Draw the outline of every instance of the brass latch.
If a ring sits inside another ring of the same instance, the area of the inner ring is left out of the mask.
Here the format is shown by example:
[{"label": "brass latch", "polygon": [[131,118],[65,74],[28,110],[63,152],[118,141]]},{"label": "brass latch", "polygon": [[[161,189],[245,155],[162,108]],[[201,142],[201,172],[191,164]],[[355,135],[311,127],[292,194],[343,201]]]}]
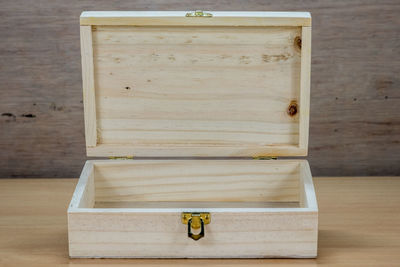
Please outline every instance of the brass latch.
[{"label": "brass latch", "polygon": [[186,17],[210,17],[214,16],[210,13],[203,12],[202,10],[197,10],[193,12],[190,12],[186,13]]},{"label": "brass latch", "polygon": [[120,156],[122,157],[116,156],[113,156],[109,157],[109,159],[114,160],[129,160],[134,158],[134,156]]},{"label": "brass latch", "polygon": [[277,158],[278,157],[264,156],[254,156],[253,159],[256,160],[276,160]]},{"label": "brass latch", "polygon": [[[188,225],[188,237],[191,238],[196,241],[204,237],[205,233],[205,229],[204,225],[209,224],[211,221],[211,216],[209,212],[199,213],[183,212],[181,216],[182,223]],[[198,234],[193,234],[192,229],[198,229],[201,228],[200,233]]]}]

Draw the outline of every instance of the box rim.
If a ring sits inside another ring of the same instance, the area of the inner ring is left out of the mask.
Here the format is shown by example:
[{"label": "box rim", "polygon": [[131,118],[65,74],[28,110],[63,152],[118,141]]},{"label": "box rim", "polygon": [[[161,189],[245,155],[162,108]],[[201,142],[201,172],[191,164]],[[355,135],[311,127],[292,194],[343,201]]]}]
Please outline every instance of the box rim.
[{"label": "box rim", "polygon": [[139,26],[160,25],[178,25],[219,26],[311,26],[311,14],[308,12],[291,12],[269,11],[204,11],[208,13],[211,12],[213,17],[200,20],[189,18],[185,18],[186,14],[191,11],[83,11],[80,17],[80,25],[135,25]]}]

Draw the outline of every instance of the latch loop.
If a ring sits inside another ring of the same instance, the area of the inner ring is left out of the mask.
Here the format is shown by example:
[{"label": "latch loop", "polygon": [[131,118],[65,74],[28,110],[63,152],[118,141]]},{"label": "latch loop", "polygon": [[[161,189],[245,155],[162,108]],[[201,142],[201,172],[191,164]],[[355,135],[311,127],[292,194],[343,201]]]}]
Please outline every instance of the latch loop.
[{"label": "latch loop", "polygon": [[[188,225],[188,237],[191,238],[196,241],[200,239],[205,236],[205,229],[204,225],[210,223],[211,219],[211,215],[208,213],[197,213],[183,212],[182,215],[182,223]],[[198,234],[194,234],[191,229],[199,229],[200,227],[200,233]]]}]

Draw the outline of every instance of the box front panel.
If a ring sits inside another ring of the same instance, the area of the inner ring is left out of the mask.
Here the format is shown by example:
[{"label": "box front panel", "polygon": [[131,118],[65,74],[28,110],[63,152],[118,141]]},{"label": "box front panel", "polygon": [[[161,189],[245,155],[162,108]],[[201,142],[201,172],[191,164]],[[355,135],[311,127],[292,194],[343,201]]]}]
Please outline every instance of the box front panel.
[{"label": "box front panel", "polygon": [[258,258],[279,257],[315,257],[317,248],[317,212],[301,212],[253,213],[249,212],[229,213],[213,213],[210,224],[205,226],[205,235],[202,239],[195,241],[187,237],[187,226],[180,221],[180,213],[134,213],[124,212],[102,213],[73,213],[69,214],[69,221],[70,257],[151,257],[158,258],[167,257],[190,258],[205,258],[222,257],[239,258],[254,257]]}]

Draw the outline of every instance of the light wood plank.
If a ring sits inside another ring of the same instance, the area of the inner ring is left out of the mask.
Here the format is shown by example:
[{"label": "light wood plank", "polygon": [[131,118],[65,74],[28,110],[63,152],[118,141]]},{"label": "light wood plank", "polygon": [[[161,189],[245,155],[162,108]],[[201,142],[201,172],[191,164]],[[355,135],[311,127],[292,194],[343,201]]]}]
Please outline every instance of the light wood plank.
[{"label": "light wood plank", "polygon": [[301,207],[299,202],[238,202],[228,201],[230,202],[222,201],[218,202],[206,201],[195,201],[197,202],[189,201],[185,202],[181,201],[162,201],[158,202],[152,201],[141,202],[133,201],[106,201],[102,202],[96,202],[94,206],[95,209],[130,209],[139,209],[143,210],[148,209],[166,209],[181,209],[185,210],[190,209],[254,209],[282,209],[291,208],[293,209]]},{"label": "light wood plank", "polygon": [[157,202],[166,201],[197,202],[199,201],[230,202],[299,202],[299,161],[284,161],[223,160],[117,160],[115,161],[92,161],[95,169],[95,180],[96,202],[145,201]]},{"label": "light wood plank", "polygon": [[87,155],[93,157],[101,155],[114,156],[131,156],[138,155],[142,157],[154,157],[154,155],[161,157],[210,157],[211,154],[214,157],[244,157],[264,155],[271,156],[285,156],[289,155],[296,156],[301,156],[308,151],[304,149],[299,149],[297,145],[286,145],[257,147],[253,146],[244,147],[239,145],[234,146],[226,145],[201,146],[199,145],[195,146],[190,144],[178,144],[173,143],[169,144],[160,144],[156,147],[152,144],[129,145],[123,144],[100,144],[93,148],[89,147],[87,149]]},{"label": "light wood plank", "polygon": [[311,170],[308,161],[305,160],[300,162],[300,166],[299,170],[300,180],[299,187],[300,185],[299,195],[300,193],[299,199],[301,208],[302,207],[306,207],[313,210],[318,211],[318,206],[316,197],[314,192],[315,192]]},{"label": "light wood plank", "polygon": [[[310,13],[306,12],[253,12],[211,11],[213,17],[209,18],[201,18],[185,17],[189,11],[86,11],[81,14],[80,21],[81,25],[113,25],[158,26],[194,26],[192,25],[201,26],[311,26],[311,18]],[[204,11],[209,13],[210,11]]]},{"label": "light wood plank", "polygon": [[299,140],[304,139],[302,131],[307,129],[299,129],[299,115],[289,116],[287,110],[292,101],[300,102],[301,51],[295,40],[301,37],[301,27],[171,27],[167,29],[158,27],[97,26],[93,32],[94,68],[95,72],[98,142],[96,147],[87,147],[87,154],[93,156],[124,156],[128,155],[143,156],[209,156],[304,155],[307,147],[299,147]]},{"label": "light wood plank", "polygon": [[315,212],[301,213],[213,213],[210,224],[206,226],[206,237],[196,242],[187,237],[187,226],[180,222],[180,213],[114,213],[100,212],[87,214],[76,212],[69,213],[70,253],[71,257],[181,257],[188,258],[205,256],[210,258],[241,257],[316,257],[316,231],[315,224],[316,216]]},{"label": "light wood plank", "polygon": [[95,89],[94,78],[93,55],[92,32],[92,26],[80,26],[81,44],[82,73],[83,87],[83,98],[84,108],[85,130],[85,138],[87,147],[92,147],[96,146],[97,140],[96,113]]},{"label": "light wood plank", "polygon": [[82,208],[94,208],[95,198],[94,174],[94,168],[92,162],[87,161],[84,166],[74,193],[70,202],[69,209]]},{"label": "light wood plank", "polygon": [[310,106],[310,93],[311,59],[311,27],[302,27],[301,55],[301,67],[300,90],[300,118],[299,131],[302,133],[299,137],[299,146],[305,150],[307,156],[308,148],[309,128]]}]

